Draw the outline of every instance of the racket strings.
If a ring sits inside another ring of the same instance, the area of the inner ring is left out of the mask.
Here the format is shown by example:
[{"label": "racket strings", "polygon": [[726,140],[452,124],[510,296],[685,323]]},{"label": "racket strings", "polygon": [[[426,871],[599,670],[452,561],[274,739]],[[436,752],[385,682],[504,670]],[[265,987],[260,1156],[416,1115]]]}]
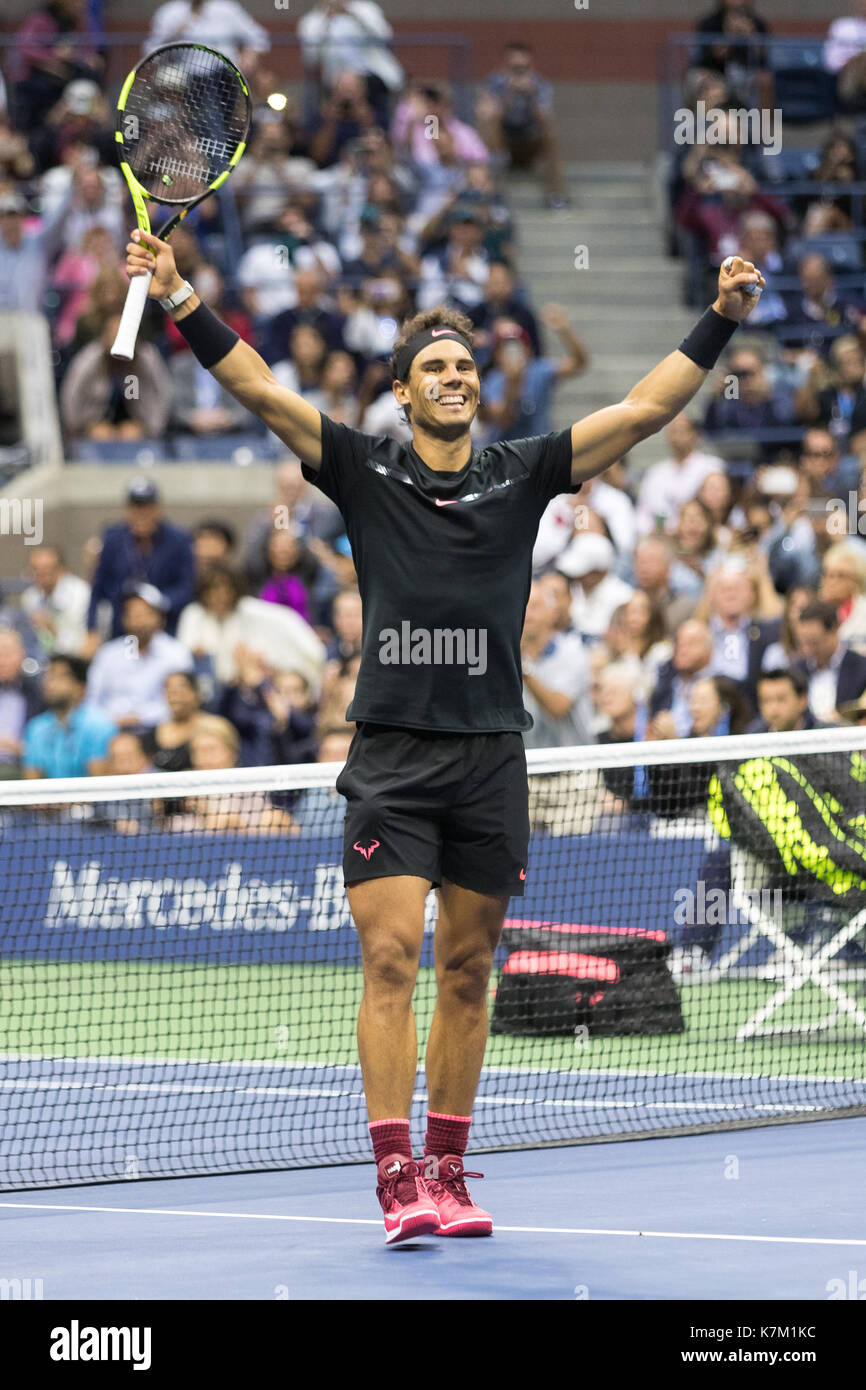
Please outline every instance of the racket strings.
[{"label": "racket strings", "polygon": [[174,45],[147,58],[137,70],[119,121],[124,157],[139,184],[153,198],[164,203],[185,203],[198,199],[228,169],[239,145],[245,141],[249,120],[249,99],[234,68],[218,54],[188,45]]}]

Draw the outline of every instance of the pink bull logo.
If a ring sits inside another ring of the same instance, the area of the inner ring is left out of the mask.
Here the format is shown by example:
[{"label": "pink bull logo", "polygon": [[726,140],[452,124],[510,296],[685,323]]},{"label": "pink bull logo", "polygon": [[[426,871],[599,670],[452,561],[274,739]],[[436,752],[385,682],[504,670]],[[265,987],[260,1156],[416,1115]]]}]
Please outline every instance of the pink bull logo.
[{"label": "pink bull logo", "polygon": [[370,859],[375,850],[380,845],[380,841],[373,841],[368,845],[363,845],[359,842],[356,842],[353,847],[357,851],[369,862]]}]

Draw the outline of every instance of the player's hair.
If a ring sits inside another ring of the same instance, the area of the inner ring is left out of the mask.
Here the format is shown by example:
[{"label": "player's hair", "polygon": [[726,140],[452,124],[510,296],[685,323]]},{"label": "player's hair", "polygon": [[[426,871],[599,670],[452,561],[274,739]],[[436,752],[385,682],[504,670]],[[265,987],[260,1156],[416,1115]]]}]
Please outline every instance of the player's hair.
[{"label": "player's hair", "polygon": [[[435,328],[449,328],[461,334],[468,342],[470,347],[474,346],[474,329],[471,320],[462,312],[442,306],[438,306],[418,314],[403,323],[400,335],[395,343],[389,365],[392,379],[397,380],[397,360],[400,351],[416,333]],[[411,424],[411,406],[405,405],[400,407],[400,415],[406,424]]]},{"label": "player's hair", "polygon": [[436,328],[449,328],[463,336],[473,347],[474,339],[474,328],[470,319],[460,311],[438,306],[413,316],[402,325],[400,336],[395,343],[391,359],[389,364],[392,375],[396,379],[396,366],[398,353],[417,333]]}]

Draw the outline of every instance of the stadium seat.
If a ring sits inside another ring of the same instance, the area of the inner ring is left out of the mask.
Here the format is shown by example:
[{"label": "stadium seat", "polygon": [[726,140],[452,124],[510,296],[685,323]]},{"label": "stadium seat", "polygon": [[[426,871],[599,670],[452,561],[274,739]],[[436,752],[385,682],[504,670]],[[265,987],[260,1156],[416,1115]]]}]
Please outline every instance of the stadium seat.
[{"label": "stadium seat", "polygon": [[810,179],[818,168],[820,163],[820,152],[816,149],[799,149],[789,150],[781,149],[775,154],[768,154],[763,157],[757,168],[758,175],[768,182],[777,183],[789,181]]},{"label": "stadium seat", "polygon": [[204,437],[185,435],[174,436],[171,447],[172,456],[180,462],[212,461],[217,460],[234,462],[241,466],[252,463],[273,461],[279,454],[278,442],[273,435],[244,432]]},{"label": "stadium seat", "polygon": [[77,462],[128,465],[132,463],[145,467],[157,462],[161,463],[167,460],[165,441],[158,439],[146,440],[115,440],[111,441],[85,440],[81,441],[69,450],[70,461]]},{"label": "stadium seat", "polygon": [[832,119],[837,109],[836,83],[834,75],[827,72],[823,66],[823,42],[819,40],[788,41],[769,44],[769,63],[774,75],[776,105],[782,110],[785,121],[794,124],[805,124]]},{"label": "stadium seat", "polygon": [[800,239],[789,247],[790,254],[798,260],[808,254],[818,254],[825,257],[834,270],[856,271],[862,268],[863,260],[861,243],[854,237],[846,233],[839,233]]}]

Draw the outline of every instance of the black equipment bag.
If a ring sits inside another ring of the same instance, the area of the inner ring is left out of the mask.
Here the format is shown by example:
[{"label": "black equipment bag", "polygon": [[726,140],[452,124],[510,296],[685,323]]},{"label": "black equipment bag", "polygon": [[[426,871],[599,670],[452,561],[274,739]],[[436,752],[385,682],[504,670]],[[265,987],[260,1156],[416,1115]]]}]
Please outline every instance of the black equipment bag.
[{"label": "black equipment bag", "polygon": [[572,1035],[582,1027],[592,1036],[627,1036],[678,1033],[685,1030],[679,996],[666,964],[670,948],[664,933],[636,928],[612,928],[532,922],[510,922],[502,935],[507,952],[497,989],[491,1023],[492,1033],[524,1035]]}]

